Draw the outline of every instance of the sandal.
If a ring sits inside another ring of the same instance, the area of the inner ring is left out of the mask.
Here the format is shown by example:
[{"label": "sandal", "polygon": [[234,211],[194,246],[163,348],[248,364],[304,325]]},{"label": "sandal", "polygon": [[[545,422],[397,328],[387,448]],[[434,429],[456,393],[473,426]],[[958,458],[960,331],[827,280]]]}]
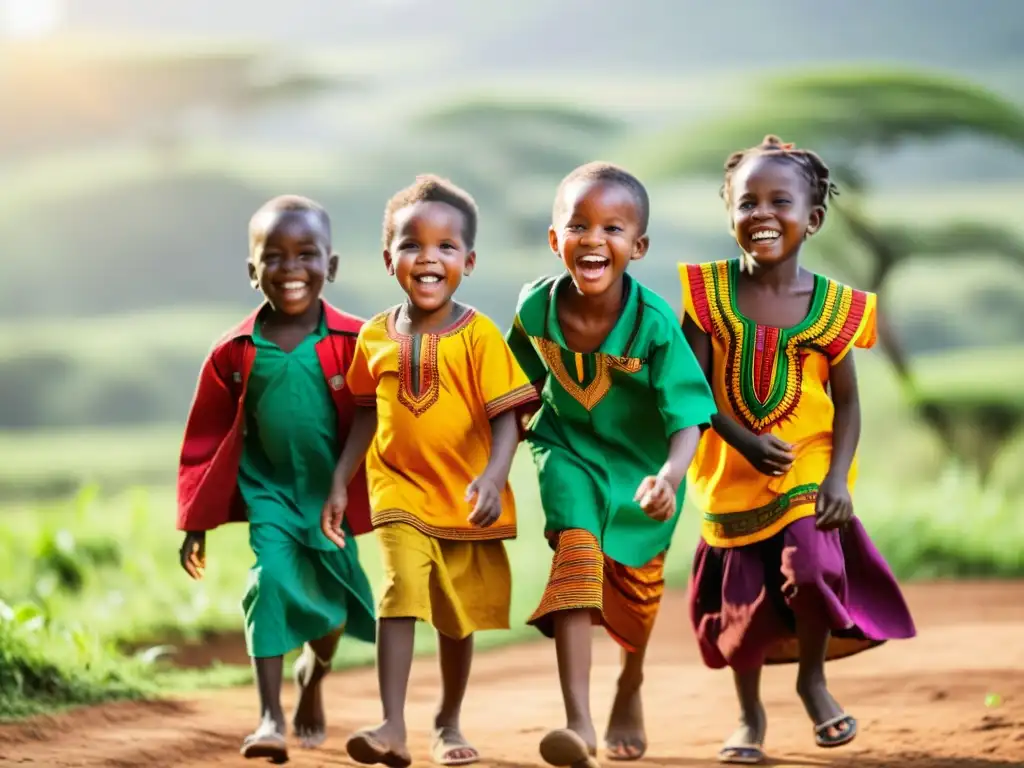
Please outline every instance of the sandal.
[{"label": "sandal", "polygon": [[718,753],[717,758],[720,763],[755,765],[763,763],[766,758],[762,745],[751,743],[738,743],[724,745]]},{"label": "sandal", "polygon": [[246,737],[240,750],[242,757],[248,759],[269,759],[272,763],[281,764],[288,762],[289,758],[286,739],[283,735],[275,733],[253,733]]},{"label": "sandal", "polygon": [[[440,766],[464,766],[476,763],[480,760],[479,752],[456,731],[450,728],[440,728],[435,732],[431,750],[432,760]],[[452,754],[460,751],[473,753],[469,756],[451,757]],[[454,739],[445,739],[446,735],[458,737]]]},{"label": "sandal", "polygon": [[[817,746],[821,748],[833,748],[845,745],[852,741],[857,736],[857,721],[850,715],[843,713],[835,717],[814,726],[814,733]],[[834,736],[829,736],[828,731],[833,728],[839,733]],[[845,725],[845,729],[839,727]]]}]

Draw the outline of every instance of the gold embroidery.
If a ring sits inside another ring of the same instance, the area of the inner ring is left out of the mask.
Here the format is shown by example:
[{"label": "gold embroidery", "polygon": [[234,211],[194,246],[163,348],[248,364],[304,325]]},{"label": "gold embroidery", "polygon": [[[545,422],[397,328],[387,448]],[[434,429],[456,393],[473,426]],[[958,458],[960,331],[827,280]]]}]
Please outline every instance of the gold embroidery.
[{"label": "gold embroidery", "polygon": [[516,534],[516,526],[512,524],[482,528],[471,527],[463,528],[448,528],[428,524],[415,515],[400,509],[385,509],[378,512],[373,512],[371,517],[373,526],[377,527],[394,523],[405,523],[425,534],[440,539],[462,541],[480,541],[515,538]]},{"label": "gold embroidery", "polygon": [[560,347],[553,341],[538,337],[531,338],[544,358],[552,374],[565,391],[590,412],[610,391],[611,379],[607,362],[608,356],[599,354],[594,355],[595,370],[593,379],[584,389],[570,375],[562,359]]}]

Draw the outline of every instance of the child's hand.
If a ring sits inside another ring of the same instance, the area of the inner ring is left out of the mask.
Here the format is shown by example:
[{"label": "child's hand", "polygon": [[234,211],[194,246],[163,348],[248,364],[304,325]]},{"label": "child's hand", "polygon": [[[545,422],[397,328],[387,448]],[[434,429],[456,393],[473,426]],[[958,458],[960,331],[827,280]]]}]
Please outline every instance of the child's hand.
[{"label": "child's hand", "polygon": [[180,564],[193,580],[202,580],[206,564],[205,549],[205,531],[197,532],[187,532],[179,552]]},{"label": "child's hand", "polygon": [[467,489],[465,499],[470,502],[475,496],[476,500],[474,508],[468,519],[473,526],[484,528],[488,527],[497,521],[501,514],[501,495],[496,483],[485,476],[481,475],[470,483]]},{"label": "child's hand", "polygon": [[657,521],[665,521],[671,518],[676,510],[676,491],[666,479],[660,476],[648,476],[641,482],[633,499],[638,502],[645,514]]},{"label": "child's hand", "polygon": [[345,534],[342,528],[348,501],[347,487],[342,486],[333,488],[322,510],[321,529],[325,536],[333,543],[341,549],[345,547]]},{"label": "child's hand", "polygon": [[793,446],[770,434],[752,435],[750,440],[746,441],[741,450],[742,455],[762,474],[780,476],[788,472],[794,460]]},{"label": "child's hand", "polygon": [[846,479],[828,475],[819,487],[815,510],[816,518],[816,528],[823,530],[832,530],[843,526],[849,521],[853,514],[853,507]]}]

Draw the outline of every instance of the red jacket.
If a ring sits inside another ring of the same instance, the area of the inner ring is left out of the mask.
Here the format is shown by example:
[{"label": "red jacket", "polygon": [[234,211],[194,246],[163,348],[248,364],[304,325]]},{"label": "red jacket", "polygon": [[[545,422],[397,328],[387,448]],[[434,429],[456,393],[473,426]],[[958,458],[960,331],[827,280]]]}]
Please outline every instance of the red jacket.
[{"label": "red jacket", "polygon": [[[178,502],[177,529],[184,531],[207,531],[229,522],[246,522],[246,510],[237,486],[237,477],[243,445],[244,397],[255,354],[252,333],[258,309],[221,338],[214,346],[203,365],[186,424],[179,465],[177,488]],[[346,314],[323,302],[328,335],[316,345],[318,357],[337,410],[339,441],[344,442],[350,429],[356,405],[343,379],[353,356],[357,335],[364,321]],[[359,535],[372,530],[364,465],[360,467],[350,485],[346,518],[353,533]]]}]

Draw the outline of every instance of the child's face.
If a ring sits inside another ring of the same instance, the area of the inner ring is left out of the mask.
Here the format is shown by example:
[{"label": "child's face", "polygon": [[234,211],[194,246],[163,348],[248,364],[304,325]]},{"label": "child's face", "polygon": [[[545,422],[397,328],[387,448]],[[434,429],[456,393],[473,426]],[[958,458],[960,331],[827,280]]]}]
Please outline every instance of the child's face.
[{"label": "child's face", "polygon": [[641,230],[641,215],[635,198],[629,189],[620,184],[602,181],[581,181],[564,188],[564,212],[560,221],[555,221],[549,231],[549,243],[553,251],[559,255],[579,291],[585,295],[601,295],[618,284],[630,261],[642,258],[646,253],[649,242],[648,238]]},{"label": "child's face", "polygon": [[251,234],[251,253],[248,268],[251,283],[259,289],[276,312],[292,316],[304,314],[319,298],[325,281],[333,281],[339,259],[331,251],[328,235],[322,221],[315,213],[308,211],[270,211],[256,223]]},{"label": "child's face", "polygon": [[424,312],[434,312],[448,303],[460,284],[463,277],[470,274],[475,264],[475,252],[468,250],[463,237],[465,222],[464,214],[452,206],[439,202],[418,202],[396,212],[394,216],[395,234],[383,256],[389,274],[395,275],[414,306]]},{"label": "child's face", "polygon": [[731,187],[730,214],[733,222],[735,238],[743,251],[753,256],[757,263],[768,266],[784,261],[797,252],[807,235],[813,234],[821,226],[823,210],[813,205],[809,182],[793,161],[761,155],[743,162],[735,171]]}]

